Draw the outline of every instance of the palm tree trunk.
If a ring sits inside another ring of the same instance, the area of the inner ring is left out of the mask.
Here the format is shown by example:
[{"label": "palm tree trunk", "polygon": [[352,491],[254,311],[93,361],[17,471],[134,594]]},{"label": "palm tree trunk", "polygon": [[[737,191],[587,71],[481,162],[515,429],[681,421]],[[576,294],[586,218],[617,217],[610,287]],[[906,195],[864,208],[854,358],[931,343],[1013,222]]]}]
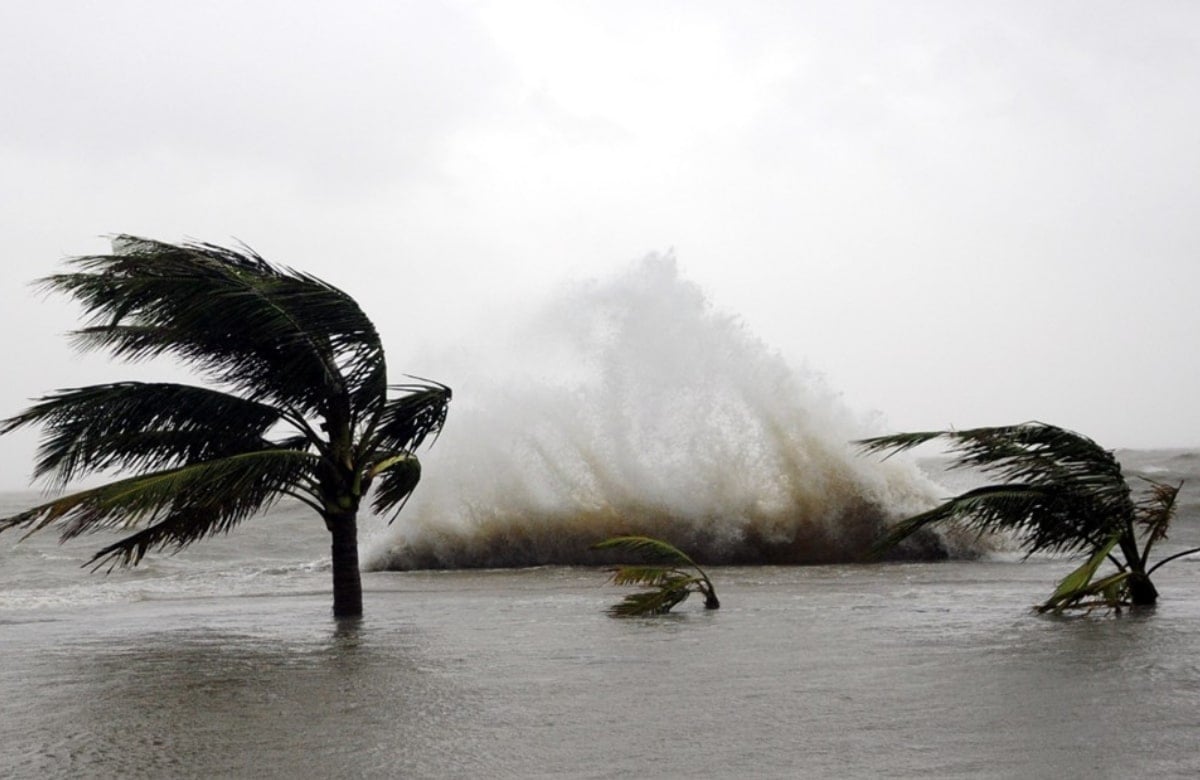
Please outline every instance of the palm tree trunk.
[{"label": "palm tree trunk", "polygon": [[361,617],[363,613],[361,579],[358,556],[356,512],[348,511],[325,516],[326,523],[331,533],[332,541],[331,551],[333,579],[333,613],[335,618]]},{"label": "palm tree trunk", "polygon": [[1156,604],[1158,593],[1146,572],[1145,561],[1141,558],[1131,524],[1128,531],[1122,535],[1119,545],[1131,572],[1128,581],[1130,602],[1135,606],[1150,606]]},{"label": "palm tree trunk", "polygon": [[1134,606],[1150,606],[1155,604],[1158,596],[1157,589],[1146,574],[1132,573],[1128,581],[1130,600]]}]

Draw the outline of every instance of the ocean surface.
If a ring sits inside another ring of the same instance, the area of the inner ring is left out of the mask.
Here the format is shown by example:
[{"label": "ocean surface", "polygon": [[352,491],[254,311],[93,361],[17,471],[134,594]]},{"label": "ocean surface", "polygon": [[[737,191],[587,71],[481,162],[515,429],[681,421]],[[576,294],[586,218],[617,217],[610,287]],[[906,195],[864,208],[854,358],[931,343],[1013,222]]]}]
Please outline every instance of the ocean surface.
[{"label": "ocean surface", "polygon": [[[1161,604],[1147,613],[1052,618],[1031,612],[1073,563],[997,550],[977,560],[861,565],[713,567],[723,608],[710,612],[691,599],[669,616],[644,620],[612,619],[603,610],[625,592],[608,584],[603,569],[583,567],[368,572],[364,576],[366,618],[343,626],[331,619],[326,535],[321,522],[301,507],[283,506],[224,537],[198,543],[177,556],[153,555],[134,570],[102,574],[79,568],[105,539],[85,536],[60,547],[53,535],[0,537],[0,778],[569,777],[912,777],[931,778],[1194,777],[1200,774],[1200,558],[1181,559],[1157,573]],[[1120,452],[1127,471],[1173,481],[1185,479],[1184,504],[1162,553],[1200,544],[1200,454],[1182,451]],[[5,511],[26,505],[30,494],[0,496]],[[387,539],[388,528],[368,524],[367,535]]]}]

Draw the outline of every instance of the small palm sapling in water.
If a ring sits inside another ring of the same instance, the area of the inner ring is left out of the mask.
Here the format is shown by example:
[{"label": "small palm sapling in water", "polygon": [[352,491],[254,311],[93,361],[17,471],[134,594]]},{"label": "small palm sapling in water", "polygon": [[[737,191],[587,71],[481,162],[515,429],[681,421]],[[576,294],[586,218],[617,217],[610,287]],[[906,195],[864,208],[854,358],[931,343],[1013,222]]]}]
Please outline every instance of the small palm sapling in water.
[{"label": "small palm sapling in water", "polygon": [[681,550],[662,540],[643,536],[619,536],[608,539],[593,546],[595,550],[618,549],[636,552],[660,562],[656,563],[617,566],[613,571],[611,581],[617,585],[640,585],[649,588],[627,596],[620,602],[609,608],[610,615],[617,617],[664,615],[694,592],[704,595],[706,609],[717,609],[720,605],[713,584],[700,566]]}]

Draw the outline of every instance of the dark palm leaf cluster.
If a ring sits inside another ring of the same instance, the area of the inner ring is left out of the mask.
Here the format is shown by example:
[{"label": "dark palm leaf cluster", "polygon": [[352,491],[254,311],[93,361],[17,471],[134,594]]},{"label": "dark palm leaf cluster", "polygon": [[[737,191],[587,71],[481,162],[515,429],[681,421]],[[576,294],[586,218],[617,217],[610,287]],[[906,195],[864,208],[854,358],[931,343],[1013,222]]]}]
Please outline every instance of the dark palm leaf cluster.
[{"label": "dark palm leaf cluster", "polygon": [[885,549],[924,527],[954,518],[982,532],[1000,530],[1015,532],[1024,540],[1027,551],[1076,552],[1096,548],[1131,521],[1135,510],[1129,486],[1114,455],[1083,435],[1044,423],[1034,422],[1016,425],[962,430],[905,433],[862,440],[860,444],[866,452],[895,454],[939,438],[949,442],[949,450],[955,454],[951,468],[973,468],[998,482],[965,492],[928,511],[897,524],[875,549]]},{"label": "dark palm leaf cluster", "polygon": [[347,294],[309,275],[272,265],[250,250],[237,251],[208,244],[175,245],[122,235],[114,241],[115,253],[77,258],[71,262],[78,271],[50,276],[41,282],[49,290],[68,293],[83,305],[89,323],[74,334],[76,343],[83,349],[107,348],[117,357],[136,360],[167,354],[184,360],[209,377],[254,400],[269,399],[316,415],[332,389],[352,394],[370,392],[370,385],[386,381],[380,371],[383,347],[372,323]]}]

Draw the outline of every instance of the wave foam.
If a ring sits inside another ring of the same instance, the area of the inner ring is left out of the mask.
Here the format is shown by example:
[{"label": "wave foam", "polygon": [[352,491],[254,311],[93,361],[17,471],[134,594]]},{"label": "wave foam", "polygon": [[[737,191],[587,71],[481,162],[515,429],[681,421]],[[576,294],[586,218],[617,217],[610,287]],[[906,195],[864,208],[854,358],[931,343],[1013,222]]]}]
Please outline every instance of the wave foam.
[{"label": "wave foam", "polygon": [[[931,506],[937,490],[911,462],[859,457],[848,442],[873,432],[865,422],[851,415],[817,375],[796,369],[750,334],[739,320],[715,311],[698,286],[681,278],[673,257],[651,256],[617,279],[580,286],[546,307],[509,338],[487,333],[488,346],[444,363],[439,374],[455,387],[455,404],[445,433],[424,458],[424,480],[398,522],[366,548],[364,560],[369,568],[409,569],[601,563],[588,546],[617,533],[647,534],[667,539],[707,563],[820,563],[856,560],[888,521]],[[933,557],[945,552],[929,538],[909,546],[908,554]]]}]

